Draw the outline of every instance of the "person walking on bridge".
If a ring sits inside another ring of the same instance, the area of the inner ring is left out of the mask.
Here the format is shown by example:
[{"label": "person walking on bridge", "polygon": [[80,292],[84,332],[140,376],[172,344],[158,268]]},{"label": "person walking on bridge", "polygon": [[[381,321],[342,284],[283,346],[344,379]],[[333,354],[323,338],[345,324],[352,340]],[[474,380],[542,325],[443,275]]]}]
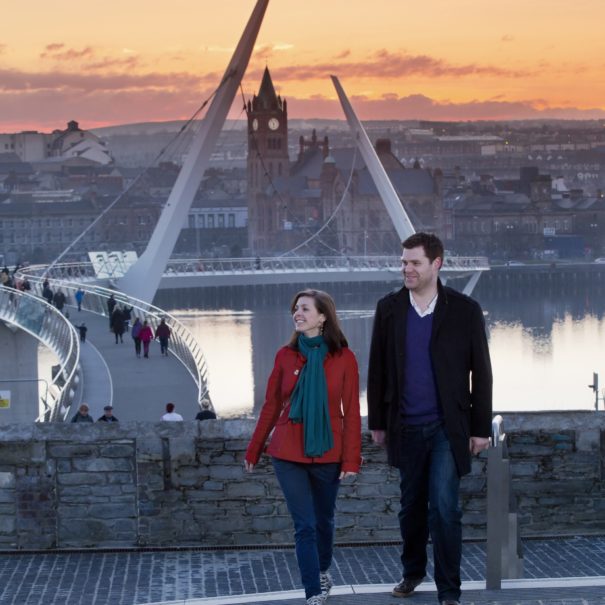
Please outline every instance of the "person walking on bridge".
[{"label": "person walking on bridge", "polygon": [[492,412],[492,372],[482,309],[474,300],[450,288],[444,287],[439,279],[439,271],[443,264],[444,252],[442,242],[432,234],[416,233],[403,242],[402,265],[404,288],[383,298],[377,303],[370,351],[367,390],[369,428],[375,443],[386,446],[390,465],[399,468],[401,496],[399,519],[403,548],[401,559],[404,577],[391,593],[396,597],[410,597],[426,575],[428,536],[432,538],[437,596],[442,605],[458,605],[461,593],[460,569],[462,542],[461,510],[459,503],[460,478],[471,471],[471,457],[488,447]]},{"label": "person walking on bridge", "polygon": [[136,357],[140,358],[141,354],[141,340],[140,335],[143,325],[138,317],[136,317],[131,330],[131,335],[133,339],[135,347],[135,351]]},{"label": "person walking on bridge", "polygon": [[77,304],[77,308],[78,312],[80,312],[83,299],[85,295],[84,289],[83,291],[82,288],[78,288],[74,295]]},{"label": "person walking on bridge", "polygon": [[118,344],[118,342],[123,343],[124,326],[123,311],[119,308],[115,308],[112,314],[111,319],[111,328],[115,336],[115,343]]},{"label": "person walking on bridge", "polygon": [[75,415],[72,417],[71,422],[74,423],[84,422],[88,423],[92,423],[94,422],[92,417],[89,413],[89,408],[86,403],[82,403],[79,408]]},{"label": "person walking on bridge", "polygon": [[332,588],[332,580],[328,570],[332,561],[335,503],[341,480],[359,473],[361,461],[361,434],[358,365],[339,324],[334,302],[327,293],[317,290],[303,290],[294,297],[291,308],[295,329],[288,344],[277,352],[274,367],[268,381],[265,400],[256,427],[245,456],[245,470],[252,472],[262,453],[269,435],[273,431],[267,452],[271,457],[275,473],[283,491],[288,509],[294,522],[296,555],[308,605],[322,605]]},{"label": "person walking on bridge", "polygon": [[153,331],[149,325],[147,321],[143,321],[143,326],[139,333],[140,342],[141,341],[143,345],[144,358],[149,358],[149,349],[150,343],[153,339]]},{"label": "person walking on bridge", "polygon": [[166,323],[164,318],[162,318],[159,325],[156,327],[155,337],[159,339],[161,350],[162,355],[168,356],[168,342],[171,335],[171,331],[169,327]]}]

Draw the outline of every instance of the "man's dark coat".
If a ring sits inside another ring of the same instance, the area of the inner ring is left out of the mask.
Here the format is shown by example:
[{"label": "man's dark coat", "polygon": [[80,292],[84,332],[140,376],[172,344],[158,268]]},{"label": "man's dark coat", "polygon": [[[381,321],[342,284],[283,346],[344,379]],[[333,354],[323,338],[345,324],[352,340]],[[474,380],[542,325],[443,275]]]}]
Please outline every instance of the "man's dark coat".
[{"label": "man's dark coat", "polygon": [[[438,297],[434,312],[430,349],[440,406],[443,412],[445,426],[460,476],[470,473],[471,459],[469,448],[469,436],[489,437],[491,432],[492,408],[492,373],[483,313],[478,303],[469,297],[443,285],[438,281]],[[405,379],[405,367],[407,314],[410,307],[409,290],[405,288],[384,297],[378,303],[375,315],[369,363],[367,394],[368,404],[368,425],[371,430],[386,430],[388,462],[394,466],[399,466],[400,413],[401,395]]]}]

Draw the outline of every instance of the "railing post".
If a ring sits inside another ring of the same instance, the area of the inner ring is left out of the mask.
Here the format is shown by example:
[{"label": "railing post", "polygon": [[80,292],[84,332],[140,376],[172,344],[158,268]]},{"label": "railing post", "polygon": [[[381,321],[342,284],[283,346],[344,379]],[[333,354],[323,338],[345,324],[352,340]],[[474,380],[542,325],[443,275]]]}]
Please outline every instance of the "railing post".
[{"label": "railing post", "polygon": [[502,428],[502,417],[498,415],[493,419],[491,446],[488,451],[487,486],[487,543],[486,588],[490,590],[500,590],[502,579],[518,578],[522,576],[522,564],[521,547],[516,509],[511,488],[510,462],[507,456],[505,434]]}]

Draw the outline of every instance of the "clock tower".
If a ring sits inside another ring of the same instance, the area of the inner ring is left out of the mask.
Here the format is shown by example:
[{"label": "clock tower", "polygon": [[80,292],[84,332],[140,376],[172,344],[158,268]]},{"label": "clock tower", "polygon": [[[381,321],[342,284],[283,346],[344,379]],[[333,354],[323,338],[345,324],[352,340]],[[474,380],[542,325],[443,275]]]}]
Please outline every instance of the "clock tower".
[{"label": "clock tower", "polygon": [[248,192],[248,218],[249,246],[253,254],[261,255],[273,251],[280,238],[278,233],[286,228],[287,220],[285,202],[276,189],[286,195],[289,172],[287,108],[286,100],[277,95],[268,69],[266,67],[258,95],[254,95],[247,105],[248,123],[248,147],[247,170]]}]

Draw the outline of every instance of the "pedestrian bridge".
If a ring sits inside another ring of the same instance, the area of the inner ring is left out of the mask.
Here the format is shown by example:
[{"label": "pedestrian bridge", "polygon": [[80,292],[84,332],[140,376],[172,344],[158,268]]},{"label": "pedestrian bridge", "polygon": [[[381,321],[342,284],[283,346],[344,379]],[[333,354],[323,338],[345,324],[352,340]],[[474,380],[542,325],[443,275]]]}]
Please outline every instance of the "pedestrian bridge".
[{"label": "pedestrian bridge", "polygon": [[[159,289],[191,288],[288,284],[366,282],[401,282],[401,261],[399,256],[323,256],[319,257],[273,257],[170,260],[160,282]],[[28,267],[28,274],[51,276],[56,279],[81,280],[85,282],[112,284],[126,273],[129,267],[119,256],[112,256],[104,264],[82,263],[67,263],[54,265],[51,269],[45,266]],[[489,263],[486,257],[446,257],[440,273],[443,281],[458,278],[468,278],[471,291],[482,272],[489,270]]]},{"label": "pedestrian bridge", "polygon": [[[44,278],[42,272],[34,270],[26,273],[31,285],[31,294],[4,287],[0,289],[0,319],[14,330],[20,329],[35,337],[59,359],[59,368],[51,384],[41,392],[41,411],[37,421],[64,421],[73,415],[81,402],[88,402],[93,417],[101,417],[103,405],[113,404],[119,420],[158,420],[167,401],[174,401],[183,417],[192,419],[199,410],[199,403],[206,398],[210,399],[207,364],[199,344],[183,324],[162,309],[96,284],[84,274],[64,272],[64,277],[57,277],[57,272]],[[160,320],[164,319],[171,330],[169,357],[162,357],[153,348],[148,360],[135,357],[133,340],[127,332],[123,337],[124,342],[116,344],[114,335],[110,332],[107,301],[112,294],[119,307],[131,309],[131,317],[147,321],[154,331]],[[45,278],[53,291],[61,289],[68,301],[62,313],[40,296]],[[77,327],[84,323],[87,328],[86,341],[81,343]],[[80,312],[75,302],[75,293],[80,288],[84,293]],[[10,388],[0,380],[0,389]],[[18,279],[26,274],[21,272]]]}]

